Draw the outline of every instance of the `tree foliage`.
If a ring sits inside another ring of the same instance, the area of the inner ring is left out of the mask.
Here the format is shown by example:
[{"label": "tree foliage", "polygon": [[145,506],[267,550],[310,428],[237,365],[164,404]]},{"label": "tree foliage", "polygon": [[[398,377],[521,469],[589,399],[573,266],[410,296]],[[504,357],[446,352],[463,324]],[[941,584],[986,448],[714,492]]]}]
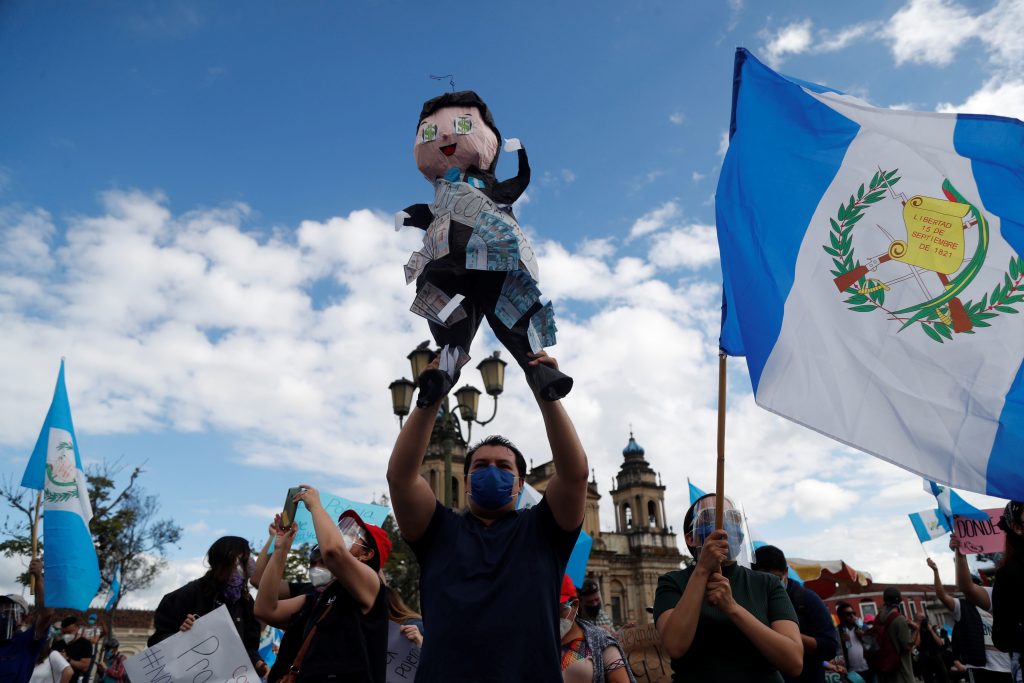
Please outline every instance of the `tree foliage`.
[{"label": "tree foliage", "polygon": [[409,607],[418,612],[420,611],[420,599],[419,588],[420,568],[417,560],[411,549],[401,536],[393,515],[388,515],[381,527],[387,532],[392,543],[392,549],[391,554],[383,569],[389,587],[397,592]]}]

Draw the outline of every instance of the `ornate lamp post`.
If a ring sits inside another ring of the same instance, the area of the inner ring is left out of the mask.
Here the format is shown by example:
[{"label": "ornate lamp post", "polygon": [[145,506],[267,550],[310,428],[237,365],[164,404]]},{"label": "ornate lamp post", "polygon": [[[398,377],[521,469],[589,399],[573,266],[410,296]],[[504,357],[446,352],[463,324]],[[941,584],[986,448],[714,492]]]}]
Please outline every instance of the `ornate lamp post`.
[{"label": "ornate lamp post", "polygon": [[[457,440],[464,446],[471,437],[473,423],[483,426],[493,421],[497,412],[497,398],[503,391],[505,361],[501,360],[498,350],[476,366],[481,373],[486,393],[493,398],[492,415],[486,420],[478,420],[478,407],[481,391],[468,383],[454,392],[456,405],[452,408],[448,397],[444,398],[430,442],[437,445],[444,456],[444,505],[451,507],[453,499],[452,471],[452,455]],[[403,378],[393,381],[389,386],[394,414],[399,418],[400,428],[410,411],[415,387],[415,380],[439,352],[429,349],[429,342],[423,342],[407,356],[414,380]],[[467,426],[467,433],[464,439],[459,418],[455,413],[455,409]]]}]

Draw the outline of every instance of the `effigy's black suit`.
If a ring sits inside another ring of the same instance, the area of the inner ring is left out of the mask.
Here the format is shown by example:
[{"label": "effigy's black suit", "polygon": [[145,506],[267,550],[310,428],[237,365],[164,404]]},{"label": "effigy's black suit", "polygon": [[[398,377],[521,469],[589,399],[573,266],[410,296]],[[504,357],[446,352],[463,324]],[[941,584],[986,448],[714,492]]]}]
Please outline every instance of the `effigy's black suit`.
[{"label": "effigy's black suit", "polygon": [[[449,297],[464,296],[459,306],[466,315],[447,325],[428,320],[433,338],[440,347],[458,348],[467,353],[481,322],[486,318],[494,334],[522,368],[532,389],[545,400],[558,400],[571,390],[572,378],[547,365],[528,366],[531,351],[540,350],[530,342],[529,327],[535,315],[550,315],[550,303],[546,308],[537,298],[509,327],[496,312],[507,278],[512,277],[535,286],[538,273],[535,257],[512,212],[511,204],[520,197],[530,181],[530,168],[525,149],[518,149],[519,170],[515,177],[498,183],[492,173],[472,167],[462,173],[455,169],[447,177],[435,180],[435,200],[430,204],[418,204],[406,208],[404,224],[420,228],[427,232],[423,242],[431,242],[431,231],[447,228],[447,253],[430,259],[416,278],[418,293],[429,283]],[[450,389],[458,379],[457,368],[453,376],[421,379],[442,383],[433,391],[428,391],[421,380],[420,404],[429,405]],[[501,254],[514,242],[517,258],[502,258]],[[488,254],[485,262],[480,254]]]}]

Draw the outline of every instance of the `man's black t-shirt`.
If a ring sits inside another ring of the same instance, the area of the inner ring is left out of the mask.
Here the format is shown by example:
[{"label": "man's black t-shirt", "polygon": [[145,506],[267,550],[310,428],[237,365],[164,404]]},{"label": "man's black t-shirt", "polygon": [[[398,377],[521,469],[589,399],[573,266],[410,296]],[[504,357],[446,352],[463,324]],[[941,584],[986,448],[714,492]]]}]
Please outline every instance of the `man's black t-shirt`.
[{"label": "man's black t-shirt", "polygon": [[546,498],[533,508],[511,512],[487,526],[469,512],[458,514],[438,503],[424,536],[410,544],[421,566],[421,599],[425,637],[416,683],[561,683],[558,618],[559,592],[565,569],[580,530],[565,531],[557,525]]},{"label": "man's black t-shirt", "polygon": [[[54,649],[62,653],[65,658],[70,662],[72,660],[79,660],[93,657],[93,645],[89,640],[83,637],[78,637],[70,643],[65,644],[61,640]],[[82,677],[82,672],[73,669],[74,673],[69,682],[70,683],[78,683]]]}]

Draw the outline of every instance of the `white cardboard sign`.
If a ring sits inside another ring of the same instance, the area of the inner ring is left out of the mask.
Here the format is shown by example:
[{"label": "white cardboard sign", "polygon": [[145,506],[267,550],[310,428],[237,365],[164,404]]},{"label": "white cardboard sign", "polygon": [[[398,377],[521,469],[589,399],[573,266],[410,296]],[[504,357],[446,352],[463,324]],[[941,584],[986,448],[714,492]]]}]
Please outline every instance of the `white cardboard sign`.
[{"label": "white cardboard sign", "polygon": [[226,607],[222,606],[196,620],[190,630],[178,633],[126,660],[125,665],[127,673],[133,683],[259,683],[260,677],[256,674]]}]

